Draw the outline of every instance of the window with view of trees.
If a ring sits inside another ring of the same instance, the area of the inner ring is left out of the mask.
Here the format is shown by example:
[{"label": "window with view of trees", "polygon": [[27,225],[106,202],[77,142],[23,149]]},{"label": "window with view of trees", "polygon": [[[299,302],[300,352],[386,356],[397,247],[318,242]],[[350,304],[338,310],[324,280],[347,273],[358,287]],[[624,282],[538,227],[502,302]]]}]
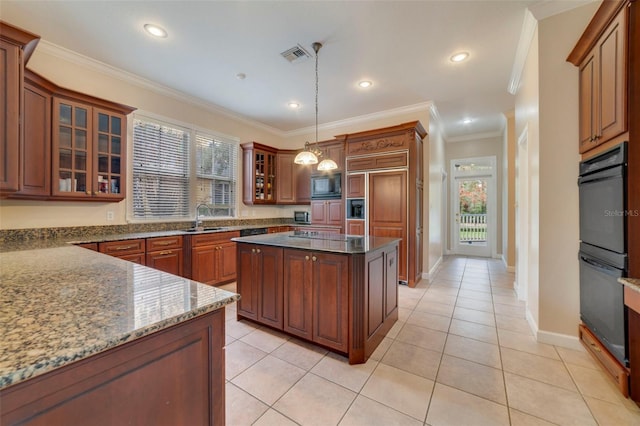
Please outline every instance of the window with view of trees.
[{"label": "window with view of trees", "polygon": [[221,217],[234,217],[236,212],[236,187],[238,142],[197,130],[137,115],[133,119],[133,179],[132,214],[134,219],[193,219],[196,205],[205,204],[209,207],[200,210],[200,216]]}]

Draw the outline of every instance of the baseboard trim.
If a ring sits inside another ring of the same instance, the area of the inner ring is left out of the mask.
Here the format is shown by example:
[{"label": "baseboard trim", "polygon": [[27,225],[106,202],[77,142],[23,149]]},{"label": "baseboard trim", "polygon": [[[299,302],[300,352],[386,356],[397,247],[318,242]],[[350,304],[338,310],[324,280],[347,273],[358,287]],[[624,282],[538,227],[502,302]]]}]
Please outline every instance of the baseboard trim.
[{"label": "baseboard trim", "polygon": [[515,266],[509,266],[503,254],[501,257],[501,259],[505,267],[506,271],[511,273],[515,273]]},{"label": "baseboard trim", "polygon": [[575,350],[584,350],[581,344],[578,336],[574,336],[552,332],[539,330],[536,335],[536,339],[539,343],[543,343]]},{"label": "baseboard trim", "polygon": [[433,267],[427,272],[422,271],[422,278],[425,279],[429,280],[434,276],[437,271],[437,270],[441,265],[443,261],[443,256],[440,256],[439,258]]},{"label": "baseboard trim", "polygon": [[532,332],[534,336],[537,336],[538,332],[538,326],[529,308],[528,303],[525,309],[526,319]]}]

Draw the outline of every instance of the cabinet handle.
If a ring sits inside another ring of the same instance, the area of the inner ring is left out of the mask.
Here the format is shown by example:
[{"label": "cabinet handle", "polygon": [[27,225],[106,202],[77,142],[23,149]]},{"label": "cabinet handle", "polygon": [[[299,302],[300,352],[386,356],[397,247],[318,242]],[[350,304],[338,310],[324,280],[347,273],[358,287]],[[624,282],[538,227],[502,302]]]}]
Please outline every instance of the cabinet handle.
[{"label": "cabinet handle", "polygon": [[159,246],[166,246],[174,244],[178,243],[177,242],[177,240],[170,240],[172,241],[158,242],[153,243],[154,245]]},{"label": "cabinet handle", "polygon": [[139,246],[135,245],[128,245],[126,246],[121,246],[113,247],[113,250],[116,251],[126,250],[136,248]]},{"label": "cabinet handle", "polygon": [[96,195],[98,195],[98,193],[99,192],[95,191],[93,193],[94,197]]},{"label": "cabinet handle", "polygon": [[164,256],[172,253],[172,251],[170,250],[166,251],[162,251],[158,253],[160,256]]},{"label": "cabinet handle", "polygon": [[305,256],[305,260],[309,261],[307,260],[309,260],[309,256]]},{"label": "cabinet handle", "polygon": [[599,352],[601,352],[600,348],[594,343],[590,343],[590,345],[594,351]]},{"label": "cabinet handle", "polygon": [[312,261],[315,261],[313,262],[317,261],[317,257],[316,256],[312,256]]},{"label": "cabinet handle", "polygon": [[88,195],[91,195],[91,191],[86,191],[87,196]]}]

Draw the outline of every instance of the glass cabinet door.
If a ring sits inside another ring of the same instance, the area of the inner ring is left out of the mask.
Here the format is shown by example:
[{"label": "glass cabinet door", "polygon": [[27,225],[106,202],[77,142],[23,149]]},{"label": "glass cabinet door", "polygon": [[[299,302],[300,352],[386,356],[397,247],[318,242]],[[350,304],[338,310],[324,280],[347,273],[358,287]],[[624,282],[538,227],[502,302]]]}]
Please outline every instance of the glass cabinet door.
[{"label": "glass cabinet door", "polygon": [[266,186],[265,191],[265,199],[272,202],[276,199],[275,195],[275,191],[276,165],[276,155],[269,153],[267,156],[267,169],[265,179]]},{"label": "glass cabinet door", "polygon": [[276,155],[269,152],[259,150],[255,150],[254,154],[255,172],[255,201],[257,202],[274,203],[276,198],[275,195],[275,181],[276,159]]},{"label": "glass cabinet door", "polygon": [[77,196],[91,196],[91,134],[91,120],[90,107],[58,99],[54,99],[54,172],[53,192],[61,195],[66,194]]},{"label": "glass cabinet door", "polygon": [[93,178],[94,190],[97,196],[117,195],[122,193],[124,180],[123,177],[124,168],[123,154],[123,142],[125,129],[124,126],[124,116],[103,110],[95,109],[94,118],[94,133],[96,142],[94,158],[96,162],[94,168],[95,172]]}]

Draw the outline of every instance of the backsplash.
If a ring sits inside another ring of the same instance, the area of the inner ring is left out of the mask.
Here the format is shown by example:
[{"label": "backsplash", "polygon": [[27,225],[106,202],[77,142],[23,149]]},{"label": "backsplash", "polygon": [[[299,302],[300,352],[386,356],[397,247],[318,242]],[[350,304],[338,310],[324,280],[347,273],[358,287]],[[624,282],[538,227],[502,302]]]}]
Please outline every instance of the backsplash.
[{"label": "backsplash", "polygon": [[[120,225],[67,227],[47,228],[15,229],[0,230],[0,243],[40,240],[81,238],[91,236],[109,235],[151,232],[182,230],[188,229],[193,226],[194,221],[186,221],[182,222],[150,223],[140,223]],[[293,224],[293,218],[265,218],[261,219],[239,219],[217,220],[204,220],[204,227],[246,226],[265,225]]]}]

